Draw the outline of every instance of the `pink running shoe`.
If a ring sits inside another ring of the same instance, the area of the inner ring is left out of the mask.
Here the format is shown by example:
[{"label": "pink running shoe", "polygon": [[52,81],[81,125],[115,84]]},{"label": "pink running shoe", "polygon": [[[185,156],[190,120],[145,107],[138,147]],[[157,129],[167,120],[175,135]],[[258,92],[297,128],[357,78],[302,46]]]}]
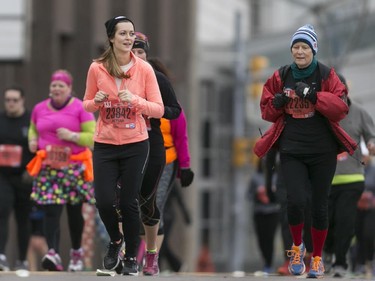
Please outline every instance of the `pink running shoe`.
[{"label": "pink running shoe", "polygon": [[63,271],[63,268],[60,256],[56,253],[54,249],[50,249],[46,255],[42,258],[42,266],[45,270],[52,271]]},{"label": "pink running shoe", "polygon": [[71,249],[70,252],[70,260],[68,268],[68,271],[72,272],[83,271],[84,267],[83,257],[83,249],[81,248],[77,250]]},{"label": "pink running shoe", "polygon": [[144,275],[153,276],[159,275],[158,257],[158,253],[152,253],[146,252],[145,259],[145,264],[143,268],[143,273]]}]

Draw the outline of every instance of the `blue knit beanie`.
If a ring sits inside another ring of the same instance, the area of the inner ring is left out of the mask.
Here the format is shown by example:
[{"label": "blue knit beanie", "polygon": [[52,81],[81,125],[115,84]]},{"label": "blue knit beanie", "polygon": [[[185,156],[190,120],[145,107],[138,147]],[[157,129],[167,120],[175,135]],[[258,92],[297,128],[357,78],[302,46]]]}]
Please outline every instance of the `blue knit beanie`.
[{"label": "blue knit beanie", "polygon": [[298,29],[293,35],[290,47],[292,48],[295,43],[299,42],[303,42],[309,45],[314,55],[315,56],[318,50],[318,44],[317,35],[314,30],[313,26],[309,24],[306,24]]}]

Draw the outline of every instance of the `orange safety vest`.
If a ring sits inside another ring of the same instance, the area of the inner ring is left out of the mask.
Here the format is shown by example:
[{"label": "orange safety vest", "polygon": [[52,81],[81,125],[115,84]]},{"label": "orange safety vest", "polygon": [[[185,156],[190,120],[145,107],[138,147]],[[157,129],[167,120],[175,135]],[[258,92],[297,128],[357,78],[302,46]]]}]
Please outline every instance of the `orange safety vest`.
[{"label": "orange safety vest", "polygon": [[171,126],[170,121],[164,118],[161,118],[160,121],[161,122],[160,127],[164,140],[164,146],[166,150],[166,164],[169,164],[173,162],[177,159],[177,153],[176,149],[174,145],[173,138],[171,134]]}]

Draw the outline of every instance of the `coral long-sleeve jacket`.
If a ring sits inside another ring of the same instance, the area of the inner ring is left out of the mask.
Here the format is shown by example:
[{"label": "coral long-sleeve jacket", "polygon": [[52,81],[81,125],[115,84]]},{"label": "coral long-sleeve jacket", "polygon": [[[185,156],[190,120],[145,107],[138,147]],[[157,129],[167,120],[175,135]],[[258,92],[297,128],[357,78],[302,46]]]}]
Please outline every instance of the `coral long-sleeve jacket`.
[{"label": "coral long-sleeve jacket", "polygon": [[95,105],[94,98],[98,91],[102,91],[109,95],[108,100],[113,101],[118,101],[118,93],[119,91],[115,78],[110,75],[102,64],[97,62],[93,62],[88,70],[85,95],[83,101],[83,105],[86,111],[91,112],[99,111],[100,113],[97,121],[96,130],[93,139],[97,142],[117,145],[138,142],[148,139],[148,133],[144,115],[155,118],[161,118],[164,113],[164,107],[160,91],[154,71],[150,64],[138,58],[131,53],[132,59],[134,63],[130,69],[126,73],[129,78],[123,79],[119,90],[127,88],[135,97],[131,105],[135,113],[135,126],[128,128],[119,128],[103,121],[103,117],[106,113],[105,105]]}]

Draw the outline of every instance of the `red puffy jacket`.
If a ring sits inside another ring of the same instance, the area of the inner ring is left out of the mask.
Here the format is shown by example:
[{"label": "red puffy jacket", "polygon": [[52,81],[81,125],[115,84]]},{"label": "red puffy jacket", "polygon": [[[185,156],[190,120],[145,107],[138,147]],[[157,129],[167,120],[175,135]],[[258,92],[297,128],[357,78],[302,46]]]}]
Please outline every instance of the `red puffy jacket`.
[{"label": "red puffy jacket", "polygon": [[[358,145],[339,125],[339,121],[343,119],[347,115],[349,108],[346,102],[347,91],[344,85],[340,80],[332,67],[326,75],[322,75],[321,90],[317,94],[317,101],[314,108],[327,118],[336,137],[340,145],[338,153],[346,151],[352,156]],[[273,74],[265,83],[260,103],[262,118],[265,120],[274,123],[256,143],[254,147],[254,153],[259,157],[263,157],[277,141],[281,134],[285,126],[284,120],[285,116],[284,108],[279,109],[275,109],[272,104],[273,99],[275,94],[283,92],[283,82],[280,74],[280,70],[276,70]],[[320,69],[326,67],[319,63]]]}]

